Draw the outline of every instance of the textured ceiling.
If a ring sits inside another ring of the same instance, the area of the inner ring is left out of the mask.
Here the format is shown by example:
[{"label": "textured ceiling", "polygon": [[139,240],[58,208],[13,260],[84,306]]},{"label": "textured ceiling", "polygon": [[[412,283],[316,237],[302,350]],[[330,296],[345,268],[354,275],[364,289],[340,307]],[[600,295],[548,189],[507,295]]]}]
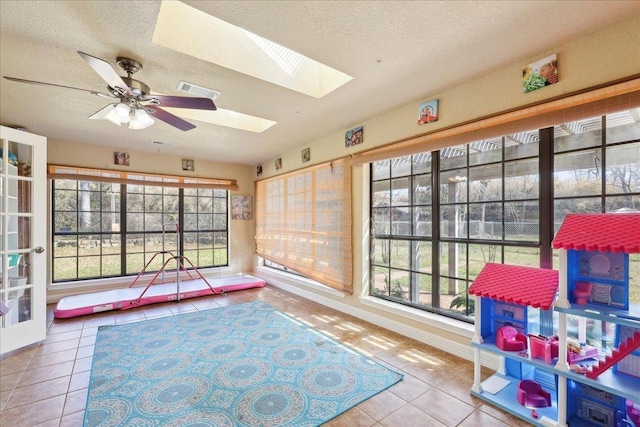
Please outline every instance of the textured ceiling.
[{"label": "textured ceiling", "polygon": [[[151,43],[160,1],[0,1],[0,6],[0,74],[105,92],[104,82],[75,51],[79,50],[106,60],[115,67],[116,56],[127,56],[142,62],[145,70],[134,77],[148,84],[154,93],[184,95],[175,89],[181,80],[220,91],[217,107],[278,121],[277,125],[259,134],[193,121],[197,128],[184,133],[160,121],[144,131],[119,128],[107,121],[87,120],[88,116],[105,106],[109,100],[81,92],[17,83],[0,79],[0,124],[18,126],[50,138],[145,151],[159,151],[225,162],[255,165],[340,130],[344,130],[410,101],[423,101],[426,97],[516,61],[533,56],[640,12],[640,1],[222,1],[186,1],[187,4],[353,76],[353,81],[319,99],[313,98]],[[153,140],[175,143],[177,147],[160,147],[149,143]]]}]

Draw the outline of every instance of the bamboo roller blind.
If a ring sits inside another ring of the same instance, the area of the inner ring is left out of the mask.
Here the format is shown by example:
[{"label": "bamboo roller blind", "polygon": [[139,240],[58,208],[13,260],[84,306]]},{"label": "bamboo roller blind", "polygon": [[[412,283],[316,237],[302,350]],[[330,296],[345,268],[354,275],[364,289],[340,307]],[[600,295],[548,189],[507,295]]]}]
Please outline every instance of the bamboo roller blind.
[{"label": "bamboo roller blind", "polygon": [[48,179],[55,179],[82,180],[91,181],[110,182],[139,185],[151,185],[167,187],[192,188],[215,189],[237,190],[238,186],[235,180],[202,178],[198,178],[123,171],[86,168],[56,165],[48,165]]},{"label": "bamboo roller blind", "polygon": [[351,166],[348,160],[340,159],[332,162],[307,168],[256,182],[255,196],[256,228],[255,240],[257,253],[266,259],[280,264],[331,287],[347,293],[352,293],[352,247],[351,238],[352,228],[351,205]]}]

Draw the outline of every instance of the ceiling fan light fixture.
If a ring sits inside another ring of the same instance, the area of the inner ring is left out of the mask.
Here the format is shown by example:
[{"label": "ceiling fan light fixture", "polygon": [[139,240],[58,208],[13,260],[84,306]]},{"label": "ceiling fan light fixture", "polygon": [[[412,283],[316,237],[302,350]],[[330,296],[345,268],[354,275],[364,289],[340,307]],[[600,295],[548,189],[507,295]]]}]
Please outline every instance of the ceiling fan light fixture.
[{"label": "ceiling fan light fixture", "polygon": [[119,116],[116,111],[116,105],[112,104],[106,108],[110,111],[102,118],[104,118],[119,126],[121,126],[121,122],[122,122]]},{"label": "ceiling fan light fixture", "polygon": [[132,114],[131,119],[129,123],[129,129],[143,129],[153,125],[155,121],[151,117],[144,108],[137,108]]},{"label": "ceiling fan light fixture", "polygon": [[121,123],[127,123],[129,120],[130,109],[129,105],[126,104],[122,102],[118,104],[117,105],[114,111],[121,120]]}]

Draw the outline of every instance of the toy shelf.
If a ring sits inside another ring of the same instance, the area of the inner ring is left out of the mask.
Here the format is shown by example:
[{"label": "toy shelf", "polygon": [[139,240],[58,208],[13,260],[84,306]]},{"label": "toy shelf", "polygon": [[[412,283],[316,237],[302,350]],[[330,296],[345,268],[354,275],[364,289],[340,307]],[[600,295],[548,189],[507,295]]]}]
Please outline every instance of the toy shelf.
[{"label": "toy shelf", "polygon": [[538,369],[541,369],[554,374],[559,373],[555,368],[555,363],[558,359],[554,359],[553,364],[546,364],[544,360],[539,358],[531,358],[529,354],[525,355],[521,355],[519,351],[505,351],[499,348],[495,344],[495,336],[491,336],[483,339],[485,343],[481,344],[472,343],[472,347],[479,347],[482,351],[486,351],[512,359],[519,362],[523,362]]},{"label": "toy shelf", "polygon": [[[557,396],[555,391],[550,391],[552,406],[543,408],[531,408],[519,404],[516,399],[518,385],[520,380],[510,376],[496,373],[489,378],[496,377],[509,381],[508,385],[495,394],[485,391],[478,393],[471,391],[471,394],[484,400],[536,426],[546,426],[541,421],[542,417],[549,418],[555,422],[558,416],[557,403]],[[532,417],[532,409],[537,412],[538,418]]]},{"label": "toy shelf", "polygon": [[554,307],[555,311],[578,316],[585,317],[635,328],[640,328],[640,304],[630,304],[629,310],[603,309],[598,310],[592,307],[583,308],[568,308]]},{"label": "toy shelf", "polygon": [[564,376],[568,378],[595,388],[609,392],[615,395],[623,397],[632,400],[636,402],[640,402],[640,379],[627,375],[619,375],[614,373],[611,368],[601,374],[595,379],[589,379],[584,375],[576,373],[572,371],[568,372],[555,371],[556,374]]}]

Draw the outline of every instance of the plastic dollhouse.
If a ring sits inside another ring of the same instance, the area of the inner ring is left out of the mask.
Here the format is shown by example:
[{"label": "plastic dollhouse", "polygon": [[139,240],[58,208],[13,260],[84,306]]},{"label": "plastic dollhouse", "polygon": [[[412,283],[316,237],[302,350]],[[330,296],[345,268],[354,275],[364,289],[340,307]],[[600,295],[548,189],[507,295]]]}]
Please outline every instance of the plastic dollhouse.
[{"label": "plastic dollhouse", "polygon": [[[584,427],[640,427],[640,305],[629,301],[630,290],[640,288],[640,277],[630,275],[630,254],[640,253],[640,213],[618,214],[568,214],[551,245],[559,251],[560,271],[500,264],[486,264],[468,291],[475,296],[476,317],[473,341],[475,362],[474,379],[471,394],[505,410],[534,425]],[[500,364],[496,373],[482,382],[480,373],[481,352],[488,352],[499,356]],[[588,336],[587,329],[596,326],[616,332],[609,343],[606,339],[607,334],[603,332],[601,346]]]}]

